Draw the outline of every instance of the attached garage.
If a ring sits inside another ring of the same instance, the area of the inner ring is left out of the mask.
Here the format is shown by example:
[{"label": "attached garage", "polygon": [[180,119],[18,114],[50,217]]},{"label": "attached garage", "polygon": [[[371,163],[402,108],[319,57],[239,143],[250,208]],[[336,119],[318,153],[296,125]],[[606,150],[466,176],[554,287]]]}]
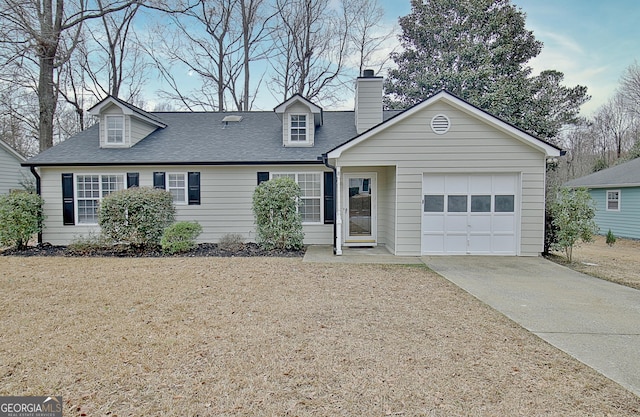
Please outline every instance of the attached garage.
[{"label": "attached garage", "polygon": [[[368,245],[384,245],[392,253],[403,256],[447,255],[537,256],[543,251],[545,208],[545,179],[547,159],[559,157],[560,149],[533,136],[444,91],[379,124],[326,154],[329,166],[335,167],[337,188],[345,191],[336,193],[336,253],[340,254],[341,246]],[[356,242],[350,228],[361,213],[352,210],[351,196],[358,189],[351,183],[353,179],[364,179],[375,178],[369,186],[371,231],[363,240]]]},{"label": "attached garage", "polygon": [[424,174],[423,181],[422,254],[427,255],[513,255],[517,254],[520,183],[518,174],[499,174],[460,175],[456,174],[444,175]]}]

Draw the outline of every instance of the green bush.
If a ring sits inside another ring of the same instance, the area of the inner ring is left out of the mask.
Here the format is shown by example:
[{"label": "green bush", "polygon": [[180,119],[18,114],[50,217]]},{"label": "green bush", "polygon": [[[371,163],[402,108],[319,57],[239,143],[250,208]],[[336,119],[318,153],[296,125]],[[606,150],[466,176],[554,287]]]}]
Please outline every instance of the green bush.
[{"label": "green bush", "polygon": [[609,229],[607,234],[606,237],[606,243],[611,247],[615,244],[617,239],[613,232]]},{"label": "green bush", "polygon": [[201,225],[196,222],[189,222],[184,221],[180,222],[177,222],[166,228],[161,239],[161,244],[163,251],[172,254],[189,251],[197,246],[196,239],[202,231]]},{"label": "green bush", "polygon": [[289,249],[296,250],[302,248],[304,236],[302,226],[301,217],[297,211],[297,206],[301,193],[300,188],[296,182],[289,178],[283,177],[261,183],[256,189],[253,195],[253,209],[257,226],[256,235],[258,243],[265,249]]},{"label": "green bush", "polygon": [[592,199],[586,188],[580,188],[573,190],[564,188],[559,191],[556,201],[551,205],[552,223],[556,228],[556,236],[557,240],[554,244],[554,249],[559,249],[564,251],[568,260],[572,262],[572,249],[578,241],[589,242],[593,240],[593,235],[598,232],[598,228],[594,221],[595,213],[595,207]]},{"label": "green bush", "polygon": [[35,234],[41,232],[44,218],[42,212],[43,200],[39,195],[22,191],[20,191],[0,196],[0,243],[4,246],[14,246],[21,251],[26,248],[29,241]]},{"label": "green bush", "polygon": [[116,242],[122,242],[127,243],[137,248],[142,248],[159,245],[164,229],[174,221],[175,211],[171,194],[165,190],[146,187],[135,187],[118,191],[110,194],[101,201],[98,211],[98,222],[104,235]]}]

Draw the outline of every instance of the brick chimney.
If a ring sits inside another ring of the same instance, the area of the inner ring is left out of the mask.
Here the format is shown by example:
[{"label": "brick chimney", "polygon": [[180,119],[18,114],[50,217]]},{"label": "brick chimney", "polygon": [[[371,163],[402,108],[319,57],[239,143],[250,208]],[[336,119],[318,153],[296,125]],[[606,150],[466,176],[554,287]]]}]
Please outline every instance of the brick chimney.
[{"label": "brick chimney", "polygon": [[357,132],[359,134],[382,122],[383,118],[382,108],[383,88],[383,77],[374,75],[374,70],[368,69],[363,71],[362,76],[357,78],[356,82],[355,105],[355,120]]}]

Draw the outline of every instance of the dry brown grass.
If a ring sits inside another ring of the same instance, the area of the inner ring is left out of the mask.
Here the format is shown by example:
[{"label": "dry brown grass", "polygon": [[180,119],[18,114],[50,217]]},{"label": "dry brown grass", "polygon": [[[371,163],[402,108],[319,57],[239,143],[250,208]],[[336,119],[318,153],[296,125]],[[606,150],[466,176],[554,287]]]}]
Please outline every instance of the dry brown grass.
[{"label": "dry brown grass", "polygon": [[0,395],[64,395],[66,416],[387,416],[515,416],[628,416],[640,413],[640,399],[581,363],[560,352],[438,276],[421,267],[367,265],[307,264],[297,259],[264,259],[179,258],[167,259],[55,258],[0,257],[0,315],[3,327],[0,336]]},{"label": "dry brown grass", "polygon": [[593,242],[578,244],[573,251],[573,264],[568,264],[565,257],[556,252],[555,260],[581,272],[640,290],[640,241],[620,238],[611,247],[606,244],[606,238],[602,236],[596,236]]}]

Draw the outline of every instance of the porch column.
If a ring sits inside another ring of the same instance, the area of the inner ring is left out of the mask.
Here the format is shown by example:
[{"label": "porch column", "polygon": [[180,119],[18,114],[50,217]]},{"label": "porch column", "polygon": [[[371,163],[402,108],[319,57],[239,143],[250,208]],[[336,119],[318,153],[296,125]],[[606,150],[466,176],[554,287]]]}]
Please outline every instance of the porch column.
[{"label": "porch column", "polygon": [[341,195],[341,170],[340,166],[336,166],[336,194],[335,198],[336,204],[336,230],[335,255],[342,256],[341,240],[342,242],[342,218]]}]

